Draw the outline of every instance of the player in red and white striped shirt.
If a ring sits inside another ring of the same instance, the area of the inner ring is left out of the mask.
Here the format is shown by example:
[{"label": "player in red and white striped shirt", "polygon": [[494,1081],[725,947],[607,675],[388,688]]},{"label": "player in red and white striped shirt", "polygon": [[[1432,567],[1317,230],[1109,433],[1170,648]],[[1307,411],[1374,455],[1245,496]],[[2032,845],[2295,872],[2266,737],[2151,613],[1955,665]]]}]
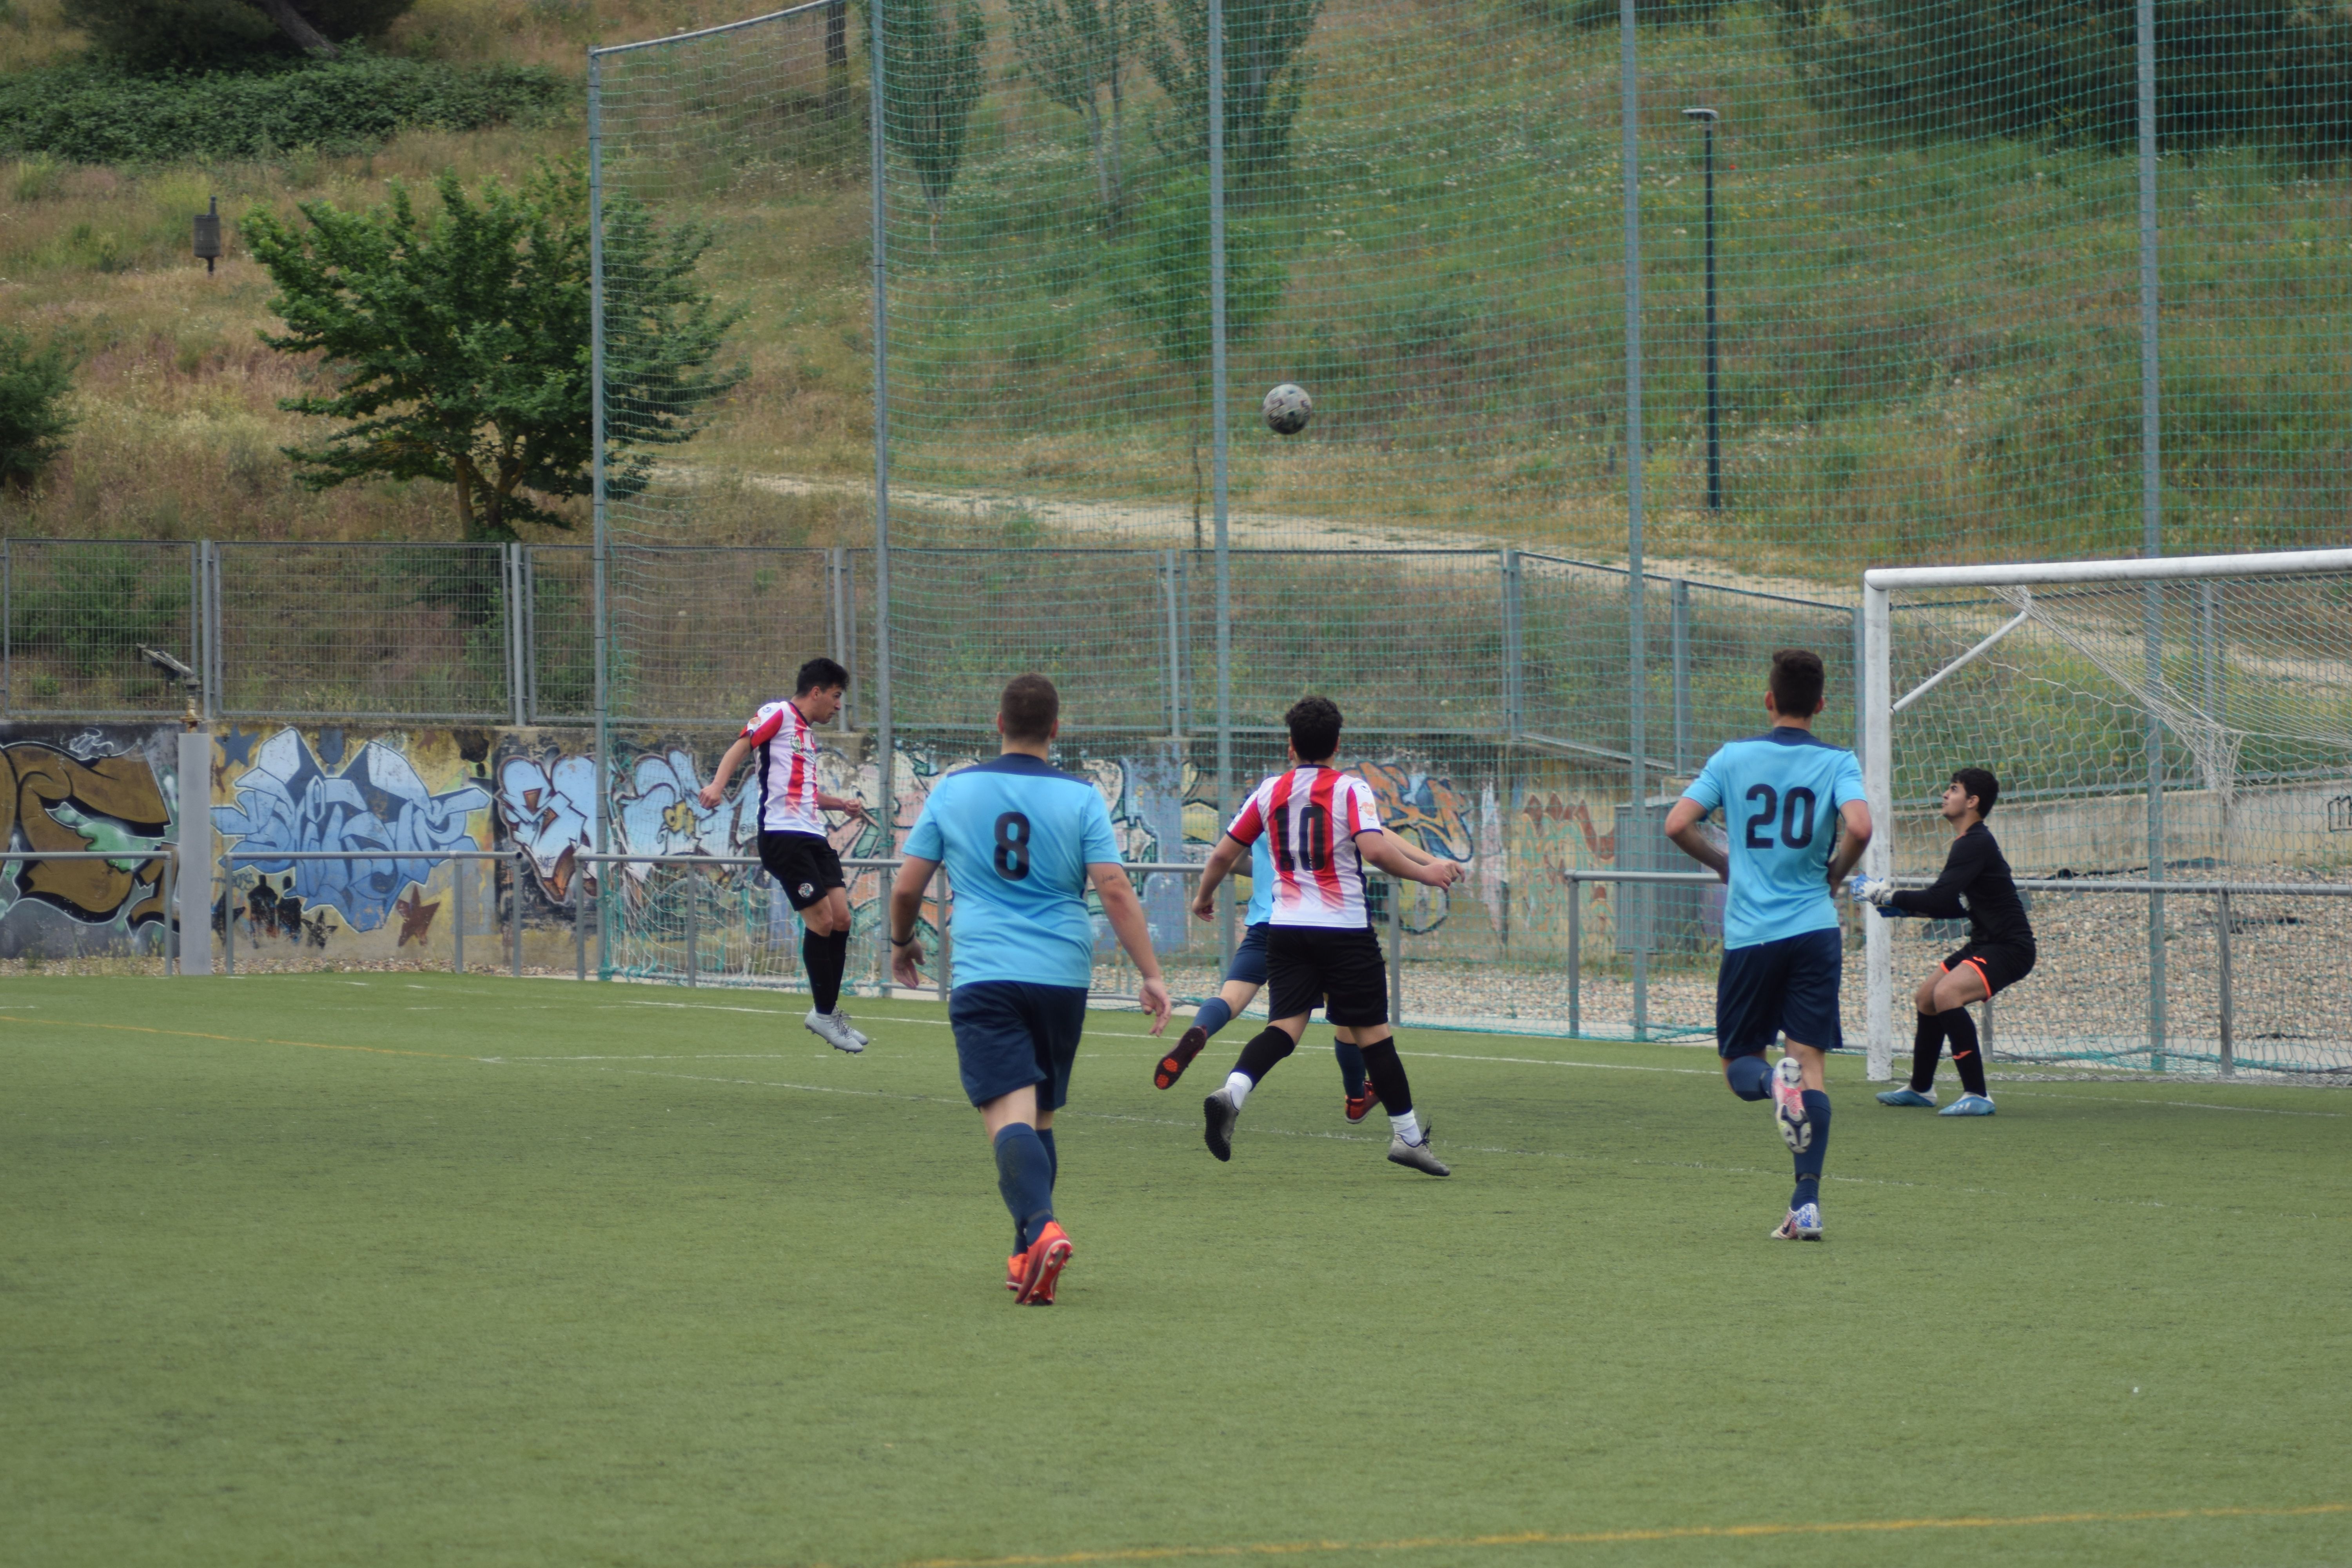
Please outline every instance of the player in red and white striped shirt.
[{"label": "player in red and white striped shirt", "polygon": [[1360,1049],[1368,1075],[1392,1120],[1389,1160],[1440,1177],[1451,1173],[1430,1151],[1390,1028],[1385,963],[1364,901],[1364,865],[1443,889],[1459,878],[1462,868],[1451,861],[1416,859],[1382,828],[1371,791],[1362,780],[1330,767],[1342,725],[1341,712],[1328,699],[1308,696],[1286,712],[1293,767],[1261,783],[1208,858],[1193,909],[1203,921],[1214,917],[1214,889],[1260,837],[1268,837],[1276,877],[1267,948],[1271,1025],[1246,1044],[1224,1087],[1204,1100],[1207,1146],[1221,1162],[1231,1159],[1231,1134],[1246,1096],[1274,1066],[1295,1049],[1312,1010],[1320,1005],[1339,1038]]},{"label": "player in red and white striped shirt", "polygon": [[723,757],[711,782],[698,795],[705,809],[717,809],[737,767],[756,749],[760,758],[760,858],[804,923],[803,953],[814,1004],[803,1024],[830,1045],[854,1055],[867,1042],[837,1005],[852,924],[844,876],[823,812],[842,811],[859,821],[871,821],[865,805],[856,798],[831,795],[818,789],[815,730],[839,713],[848,674],[836,661],[820,656],[800,667],[793,699],[763,705]]}]

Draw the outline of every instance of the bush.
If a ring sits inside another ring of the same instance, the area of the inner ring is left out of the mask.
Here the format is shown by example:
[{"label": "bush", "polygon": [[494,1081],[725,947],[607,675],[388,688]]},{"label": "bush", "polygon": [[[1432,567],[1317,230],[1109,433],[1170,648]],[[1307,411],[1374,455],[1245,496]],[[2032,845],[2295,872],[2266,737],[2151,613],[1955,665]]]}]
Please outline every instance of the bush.
[{"label": "bush", "polygon": [[[2131,0],[2072,0],[2032,8],[1997,0],[1780,0],[1778,30],[1811,101],[1852,122],[1878,125],[1917,139],[2000,135],[2128,152],[2137,136],[2135,12]],[[2352,154],[2352,18],[2339,6],[2312,7],[2293,0],[2156,0],[2157,111],[2160,144],[2168,153],[2247,142],[2305,169],[2336,165]]]},{"label": "bush", "polygon": [[71,384],[71,367],[65,351],[57,342],[37,351],[23,332],[0,328],[0,482],[26,487],[61,450],[74,420],[61,406]]},{"label": "bush", "polygon": [[422,127],[460,131],[543,117],[572,90],[560,77],[538,68],[496,67],[472,71],[352,51],[336,60],[265,69],[138,77],[90,64],[60,65],[0,78],[0,151],[47,154],[88,164],[270,157],[299,147],[336,153],[367,150],[404,128]]},{"label": "bush", "polygon": [[[299,52],[297,44],[252,0],[61,0],[63,20],[84,32],[98,53],[141,70],[196,69],[249,62],[257,57],[292,57]],[[294,11],[331,44],[378,36],[412,5],[414,0],[299,0]]]}]

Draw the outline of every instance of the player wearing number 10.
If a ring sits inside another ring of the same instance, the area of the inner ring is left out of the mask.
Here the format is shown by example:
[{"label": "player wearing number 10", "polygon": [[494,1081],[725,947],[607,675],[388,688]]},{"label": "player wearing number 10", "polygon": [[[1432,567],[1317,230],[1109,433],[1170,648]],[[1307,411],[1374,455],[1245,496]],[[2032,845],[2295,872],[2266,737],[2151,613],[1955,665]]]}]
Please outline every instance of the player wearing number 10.
[{"label": "player wearing number 10", "polygon": [[[1873,833],[1863,779],[1853,752],[1831,746],[1811,734],[1812,720],[1823,705],[1824,671],[1820,657],[1807,650],[1784,648],[1774,655],[1763,704],[1774,725],[1764,734],[1727,744],[1717,752],[1668,814],[1664,832],[1679,847],[1728,882],[1717,1005],[1717,1034],[1727,1080],[1743,1100],[1772,1100],[1780,1131],[1795,1158],[1796,1187],[1776,1238],[1818,1240],[1822,1233],[1818,1185],[1826,1154],[1831,1115],[1823,1072],[1824,1053],[1841,1045],[1839,999],[1843,943],[1832,888],[1851,872]],[[1707,839],[1701,824],[1717,807],[1724,812],[1729,854]],[[1777,1065],[1767,1064],[1766,1050],[1785,1033],[1788,1052]]]},{"label": "player wearing number 10", "polygon": [[914,934],[925,889],[940,863],[948,867],[952,900],[953,986],[949,1009],[963,1088],[992,1142],[1000,1192],[1016,1227],[1005,1281],[1021,1304],[1049,1305],[1073,1246],[1055,1215],[1053,1194],[1059,1166],[1052,1121],[1066,1099],[1092,977],[1096,932],[1084,897],[1090,880],[1113,931],[1142,977],[1139,994],[1159,1035],[1171,1010],[1139,900],[1120,861],[1108,807],[1091,782],[1051,768],[1045,758],[1058,726],[1058,694],[1044,676],[1024,675],[1005,688],[996,722],[1004,744],[998,759],[948,774],[933,788],[909,836],[889,904],[894,979],[915,987],[923,954]]}]

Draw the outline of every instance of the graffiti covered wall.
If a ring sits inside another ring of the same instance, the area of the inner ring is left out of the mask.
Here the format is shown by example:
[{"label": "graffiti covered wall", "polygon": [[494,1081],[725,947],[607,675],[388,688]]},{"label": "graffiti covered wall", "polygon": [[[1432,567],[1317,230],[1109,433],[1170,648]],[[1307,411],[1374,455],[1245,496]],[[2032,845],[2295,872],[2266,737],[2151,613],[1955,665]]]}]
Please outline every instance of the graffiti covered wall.
[{"label": "graffiti covered wall", "polygon": [[[598,800],[592,738],[583,731],[260,726],[216,730],[207,804],[217,852],[237,857],[215,901],[215,936],[235,924],[240,965],[338,961],[447,963],[462,901],[467,936],[497,943],[520,897],[526,963],[568,968],[572,921],[601,819],[616,851],[647,855],[755,855],[759,789],[747,768],[715,808],[698,800],[730,733],[616,734],[609,796]],[[1588,765],[1476,743],[1349,760],[1373,788],[1386,825],[1427,854],[1464,864],[1465,879],[1447,893],[1413,886],[1400,913],[1417,952],[1474,954],[1503,946],[1531,958],[1565,950],[1570,869],[1614,866],[1619,778]],[[0,877],[0,957],[153,952],[163,922],[161,846],[176,840],[180,793],[172,726],[0,726],[0,817],[10,850],[121,849],[120,860],[9,863]],[[1219,834],[1210,742],[1140,736],[1090,738],[1057,759],[1101,790],[1130,861],[1198,860]],[[973,739],[913,736],[899,746],[893,771],[901,837],[940,779],[992,753]],[[755,868],[708,879],[789,960],[797,925]],[[880,777],[868,734],[828,734],[819,779],[825,791],[877,803]],[[1149,878],[1144,900],[1156,945],[1184,952],[1214,938],[1187,916],[1181,878]],[[845,859],[891,858],[898,847],[872,825],[840,822],[832,837]],[[1591,953],[1610,939],[1612,889],[1587,883],[1578,889]],[[887,880],[871,868],[850,878],[860,930],[879,921]],[[1260,742],[1236,757],[1234,795],[1282,762]],[[655,897],[661,875],[633,866],[614,885],[625,905]],[[462,857],[463,851],[516,850],[521,875]],[[336,853],[351,859],[294,860],[293,853]]]}]

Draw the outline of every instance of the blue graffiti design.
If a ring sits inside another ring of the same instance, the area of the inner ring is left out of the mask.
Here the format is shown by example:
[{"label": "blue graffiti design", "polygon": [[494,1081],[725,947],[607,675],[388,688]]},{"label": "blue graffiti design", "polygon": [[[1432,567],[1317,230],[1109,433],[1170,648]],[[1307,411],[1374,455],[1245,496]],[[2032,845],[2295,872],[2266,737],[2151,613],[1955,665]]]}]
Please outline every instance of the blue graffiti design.
[{"label": "blue graffiti design", "polygon": [[491,804],[488,793],[470,784],[434,795],[406,759],[389,746],[369,741],[337,774],[329,774],[298,732],[287,728],[259,746],[255,763],[236,783],[237,805],[212,807],[215,828],[238,840],[237,851],[350,851],[363,857],[349,860],[305,861],[258,859],[238,862],[263,872],[293,871],[290,893],[310,909],[331,906],[354,931],[373,931],[387,919],[397,898],[411,885],[424,885],[451,850],[476,847],[467,831],[467,815]]}]

